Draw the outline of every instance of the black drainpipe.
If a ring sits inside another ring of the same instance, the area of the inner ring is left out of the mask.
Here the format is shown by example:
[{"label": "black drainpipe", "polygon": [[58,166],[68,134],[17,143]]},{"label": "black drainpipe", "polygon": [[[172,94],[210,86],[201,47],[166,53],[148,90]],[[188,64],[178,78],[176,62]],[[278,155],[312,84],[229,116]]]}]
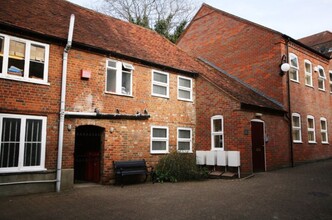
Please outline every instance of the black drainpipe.
[{"label": "black drainpipe", "polygon": [[[292,127],[292,119],[291,102],[291,98],[290,85],[289,70],[286,75],[287,77],[287,85],[288,103],[288,109],[289,127],[289,135],[291,155],[291,166],[294,167],[294,148],[293,144]],[[288,46],[290,39],[291,38],[287,37],[286,42],[286,53],[287,61],[289,64],[289,46]]]}]

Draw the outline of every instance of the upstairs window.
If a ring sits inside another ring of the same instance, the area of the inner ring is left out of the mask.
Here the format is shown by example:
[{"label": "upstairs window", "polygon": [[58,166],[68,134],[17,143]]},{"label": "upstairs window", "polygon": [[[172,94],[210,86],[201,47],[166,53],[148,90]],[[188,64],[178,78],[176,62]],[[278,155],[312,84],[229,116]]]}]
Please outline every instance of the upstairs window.
[{"label": "upstairs window", "polygon": [[177,141],[177,150],[180,152],[185,152],[189,153],[192,152],[192,129],[190,128],[178,128],[177,131],[178,138]]},{"label": "upstairs window", "polygon": [[314,117],[309,115],[308,117],[307,115],[307,121],[308,137],[308,142],[311,143],[316,143],[315,130],[315,122]]},{"label": "upstairs window", "polygon": [[321,142],[324,143],[328,143],[328,135],[327,126],[327,122],[326,118],[322,118],[320,119],[321,133]]},{"label": "upstairs window", "polygon": [[293,113],[292,116],[292,128],[293,142],[296,143],[300,143],[302,142],[301,127],[301,118],[299,114],[297,113]]},{"label": "upstairs window", "polygon": [[299,78],[298,73],[299,69],[299,65],[297,56],[291,53],[292,54],[289,54],[290,63],[290,67],[289,74],[290,80],[297,82],[299,82]]},{"label": "upstairs window", "polygon": [[106,76],[106,92],[122,95],[131,96],[132,94],[132,72],[135,68],[130,64],[112,60],[107,60],[106,62],[107,68],[106,66],[107,71]]},{"label": "upstairs window", "polygon": [[310,61],[306,60],[305,59],[304,65],[305,69],[304,67],[305,71],[305,85],[312,87],[313,86],[312,73],[312,65]]},{"label": "upstairs window", "polygon": [[322,68],[324,67],[318,66],[318,89],[324,91],[325,91],[325,82],[326,78],[324,69]]},{"label": "upstairs window", "polygon": [[46,117],[20,115],[0,114],[0,172],[14,172],[27,171],[42,170],[44,169],[45,157],[46,129]]},{"label": "upstairs window", "polygon": [[26,81],[38,83],[47,83],[48,73],[49,46],[49,45],[14,37],[0,34],[0,77],[9,79]]},{"label": "upstairs window", "polygon": [[156,126],[152,126],[151,129],[151,135],[150,152],[153,153],[168,153],[169,151],[169,142],[168,127]]},{"label": "upstairs window", "polygon": [[155,70],[153,70],[152,73],[152,95],[166,98],[169,98],[169,74],[167,73]]},{"label": "upstairs window", "polygon": [[219,115],[215,116],[214,115],[211,119],[211,150],[223,150],[224,148],[224,133],[223,116]]},{"label": "upstairs window", "polygon": [[330,86],[330,93],[332,93],[332,71],[329,72],[329,78],[330,76],[329,80],[330,84],[329,82]]},{"label": "upstairs window", "polygon": [[193,79],[189,78],[178,76],[178,99],[181,100],[188,101],[192,101],[192,80]]}]

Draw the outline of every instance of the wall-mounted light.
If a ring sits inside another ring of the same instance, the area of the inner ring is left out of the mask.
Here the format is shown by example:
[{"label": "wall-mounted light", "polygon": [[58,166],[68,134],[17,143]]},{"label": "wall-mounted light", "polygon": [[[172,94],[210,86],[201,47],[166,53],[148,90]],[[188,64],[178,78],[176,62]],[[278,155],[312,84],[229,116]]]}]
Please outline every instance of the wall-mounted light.
[{"label": "wall-mounted light", "polygon": [[115,127],[111,127],[110,129],[110,133],[113,133],[115,129],[113,128]]},{"label": "wall-mounted light", "polygon": [[72,130],[72,125],[70,124],[67,125],[67,130],[70,131]]},{"label": "wall-mounted light", "polygon": [[285,74],[286,71],[287,73],[290,69],[290,66],[288,62],[287,63],[287,59],[286,55],[283,55],[281,61],[280,68],[281,70],[279,74],[280,74],[280,76],[286,75]]},{"label": "wall-mounted light", "polygon": [[255,117],[260,118],[264,115],[261,113],[255,113]]},{"label": "wall-mounted light", "polygon": [[318,70],[319,70],[317,66],[314,67],[314,72],[318,72]]}]

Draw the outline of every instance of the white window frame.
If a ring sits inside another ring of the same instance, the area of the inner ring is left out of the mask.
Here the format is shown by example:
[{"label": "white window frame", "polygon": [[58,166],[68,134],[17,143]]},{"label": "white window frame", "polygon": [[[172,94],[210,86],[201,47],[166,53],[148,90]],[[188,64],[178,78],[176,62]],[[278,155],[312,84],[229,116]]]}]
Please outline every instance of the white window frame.
[{"label": "white window frame", "polygon": [[[326,144],[330,143],[329,142],[328,137],[328,126],[327,119],[323,117],[321,117],[320,120],[321,136],[323,136],[323,134],[326,138],[326,141],[323,141],[323,138],[321,137],[321,143]],[[322,122],[324,122],[326,127],[326,129],[323,129],[322,126]]]},{"label": "white window frame", "polygon": [[[216,115],[211,117],[211,150],[219,150],[224,151],[225,148],[224,143],[224,119],[222,115]],[[214,136],[218,136],[216,135],[221,135],[222,137],[222,148],[216,147],[215,146],[214,140]],[[222,131],[219,131],[215,132],[214,129],[213,124],[215,120],[221,120],[221,127]]]},{"label": "white window frame", "polygon": [[[152,96],[167,98],[169,98],[169,83],[170,85],[169,78],[169,73],[160,71],[158,70],[152,70],[151,79],[152,83],[151,84],[151,92]],[[167,83],[165,83],[157,81],[154,80],[154,73],[162,74],[163,75],[167,76]],[[166,95],[158,94],[159,93],[154,93],[153,86],[154,88],[154,85],[162,87],[165,87],[166,89]]]},{"label": "white window frame", "polygon": [[[179,76],[178,77],[178,100],[187,101],[192,101],[193,86],[192,79],[187,77]],[[181,79],[190,81],[190,88],[182,86],[180,86],[180,81]],[[181,89],[183,91],[185,91],[190,93],[190,97],[189,99],[180,97],[180,93]]]},{"label": "white window frame", "polygon": [[[133,72],[134,68],[132,64],[130,64],[114,60],[110,59],[107,59],[106,62],[105,84],[105,93],[112,94],[120,95],[125,96],[132,96],[133,90]],[[110,69],[112,69],[116,71],[116,75],[115,92],[109,91],[107,89],[107,82],[108,84],[107,77],[107,71]],[[128,94],[122,92],[122,84],[123,72],[131,74],[130,75],[130,93]],[[110,61],[115,63],[116,67],[108,66],[108,62]],[[130,70],[130,71],[123,70],[123,67]]]},{"label": "white window frame", "polygon": [[[47,44],[42,43],[25,39],[12,36],[3,34],[0,33],[0,37],[4,37],[4,51],[3,58],[2,73],[0,73],[0,78],[26,82],[32,83],[49,85],[48,81],[48,77],[49,55],[49,45]],[[24,71],[23,76],[19,76],[10,74],[8,74],[8,66],[10,43],[11,39],[12,40],[26,44],[25,45],[24,64]],[[29,78],[30,56],[31,50],[30,52],[31,46],[31,45],[35,45],[40,46],[45,48],[45,55],[44,66],[43,79]]]},{"label": "white window frame", "polygon": [[[317,66],[318,70],[318,89],[322,91],[325,91],[325,83],[326,77],[324,68],[321,66]],[[323,88],[320,88],[319,86],[319,82],[322,81]],[[320,71],[321,70],[322,70],[323,76],[321,76]]]},{"label": "white window frame", "polygon": [[[41,116],[20,115],[12,114],[0,114],[0,147],[1,149],[2,136],[3,122],[3,118],[12,118],[19,119],[21,120],[20,135],[19,153],[18,166],[16,167],[12,167],[0,168],[0,173],[17,172],[39,171],[46,170],[45,167],[45,163],[46,141],[46,135],[47,117]],[[26,126],[26,122],[28,119],[39,120],[43,121],[42,122],[42,135],[41,140],[40,165],[38,166],[24,166],[23,161],[24,163],[24,148],[25,142]]]},{"label": "white window frame", "polygon": [[[305,80],[305,85],[311,87],[313,87],[313,83],[312,70],[312,63],[308,60],[304,60],[304,64]],[[310,65],[310,72],[307,72],[306,65],[306,64]],[[311,84],[307,83],[307,77],[311,78],[310,79],[310,83]]]},{"label": "white window frame", "polygon": [[330,92],[332,95],[332,70],[329,71],[329,77],[331,78],[329,78]]},{"label": "white window frame", "polygon": [[[295,140],[293,137],[293,142],[296,143],[302,143],[302,137],[301,122],[301,115],[297,113],[293,113],[292,115],[292,130],[293,132],[296,131],[300,134],[299,135],[300,139],[299,140]],[[293,122],[294,120],[293,118],[296,117],[299,119],[299,126],[295,126]]]},{"label": "white window frame", "polygon": [[[289,59],[290,69],[295,69],[296,73],[296,79],[294,79],[290,78],[290,73],[289,76],[290,80],[294,82],[298,82],[299,84],[299,62],[298,58],[295,54],[291,53],[289,55]],[[293,66],[291,60],[293,59],[291,58],[296,58],[297,64],[297,66]]]},{"label": "white window frame", "polygon": [[[307,122],[308,138],[308,143],[316,143],[316,139],[315,128],[315,120],[313,116],[312,115],[308,115],[307,118]],[[313,132],[313,134],[314,140],[309,140],[309,132]],[[313,128],[310,128],[309,125],[309,119],[312,119],[313,121]]]},{"label": "white window frame", "polygon": [[[166,126],[151,126],[151,132],[150,130],[151,135],[150,147],[150,153],[153,154],[164,154],[169,153],[169,128]],[[167,137],[166,138],[154,137],[153,136],[153,129],[165,129]],[[153,150],[153,141],[164,142],[166,143],[166,149],[164,150]]]},{"label": "white window frame", "polygon": [[[177,150],[178,152],[187,153],[192,153],[192,128],[180,127],[178,127],[177,130]],[[179,142],[185,142],[189,143],[190,149],[188,150],[179,150]],[[180,138],[179,135],[180,131],[183,131],[182,130],[191,132],[190,133],[190,138]]]}]

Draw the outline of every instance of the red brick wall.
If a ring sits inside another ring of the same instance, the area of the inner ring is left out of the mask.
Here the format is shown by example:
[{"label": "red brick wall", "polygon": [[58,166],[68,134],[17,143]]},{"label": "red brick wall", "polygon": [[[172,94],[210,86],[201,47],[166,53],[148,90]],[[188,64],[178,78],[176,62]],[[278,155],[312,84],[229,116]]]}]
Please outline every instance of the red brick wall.
[{"label": "red brick wall", "polygon": [[260,118],[265,124],[266,135],[270,138],[266,145],[266,164],[267,170],[270,170],[291,165],[290,164],[290,154],[288,128],[287,122],[283,116],[273,115],[266,112],[254,111],[247,111],[243,110],[238,102],[225,94],[210,83],[200,77],[196,80],[197,96],[196,100],[197,110],[196,143],[196,150],[211,150],[211,117],[215,115],[223,115],[224,121],[224,140],[225,150],[236,150],[240,151],[241,161],[241,171],[243,175],[252,173],[251,120],[256,119],[255,113],[263,113],[263,116]]},{"label": "red brick wall", "polygon": [[177,45],[184,50],[195,56],[202,57],[208,60],[222,69],[244,81],[260,91],[282,103],[283,99],[282,93],[283,85],[279,75],[280,70],[279,66],[281,58],[280,47],[281,36],[273,31],[266,30],[265,28],[256,26],[246,22],[239,18],[235,18],[222,12],[214,11],[207,6],[203,6],[191,23]]},{"label": "red brick wall", "polygon": [[[151,116],[148,120],[103,119],[66,119],[65,123],[65,127],[70,123],[74,128],[70,131],[65,130],[65,136],[63,164],[64,168],[73,168],[74,151],[75,141],[75,128],[81,125],[95,125],[105,129],[103,149],[103,182],[106,183],[113,175],[112,161],[119,160],[146,159],[149,164],[155,165],[160,155],[150,154],[150,130],[152,125],[163,126],[168,126],[169,130],[169,146],[170,151],[176,150],[177,142],[177,127],[188,127],[193,129],[194,135],[195,129],[196,115],[194,102],[179,101],[177,98],[177,78],[179,74],[173,72],[169,72],[170,89],[170,98],[165,98],[155,97],[151,95],[151,75],[154,68],[126,61],[123,62],[132,63],[135,69],[133,72],[133,97],[129,97],[105,93],[105,71],[106,57],[77,50],[71,50],[69,53],[66,108],[67,111],[93,112],[97,107],[101,113],[115,113],[118,108],[121,114],[135,114],[137,110],[142,113],[145,108]],[[91,78],[87,80],[81,78],[81,69],[92,71]],[[110,127],[114,127],[114,133],[110,132]],[[195,90],[195,80],[193,80],[194,92]],[[192,97],[195,101],[195,92]],[[195,139],[193,135],[193,143],[195,143]],[[116,58],[110,58],[116,60]]]},{"label": "red brick wall", "polygon": [[[290,83],[291,89],[291,107],[293,113],[298,113],[301,115],[302,137],[302,143],[300,144],[294,143],[294,150],[295,162],[302,162],[327,158],[332,157],[332,150],[331,146],[332,138],[332,93],[330,93],[329,82],[329,77],[328,73],[329,69],[329,63],[324,59],[316,55],[301,48],[294,44],[290,44],[289,52],[297,55],[299,62],[299,83],[291,81]],[[326,91],[322,91],[318,90],[318,72],[313,72],[313,87],[305,86],[304,59],[311,61],[313,68],[319,65],[323,67],[327,78],[325,84]],[[314,116],[315,122],[316,144],[308,143],[307,119],[308,114]],[[321,116],[327,119],[329,144],[321,144],[320,120]]]}]

